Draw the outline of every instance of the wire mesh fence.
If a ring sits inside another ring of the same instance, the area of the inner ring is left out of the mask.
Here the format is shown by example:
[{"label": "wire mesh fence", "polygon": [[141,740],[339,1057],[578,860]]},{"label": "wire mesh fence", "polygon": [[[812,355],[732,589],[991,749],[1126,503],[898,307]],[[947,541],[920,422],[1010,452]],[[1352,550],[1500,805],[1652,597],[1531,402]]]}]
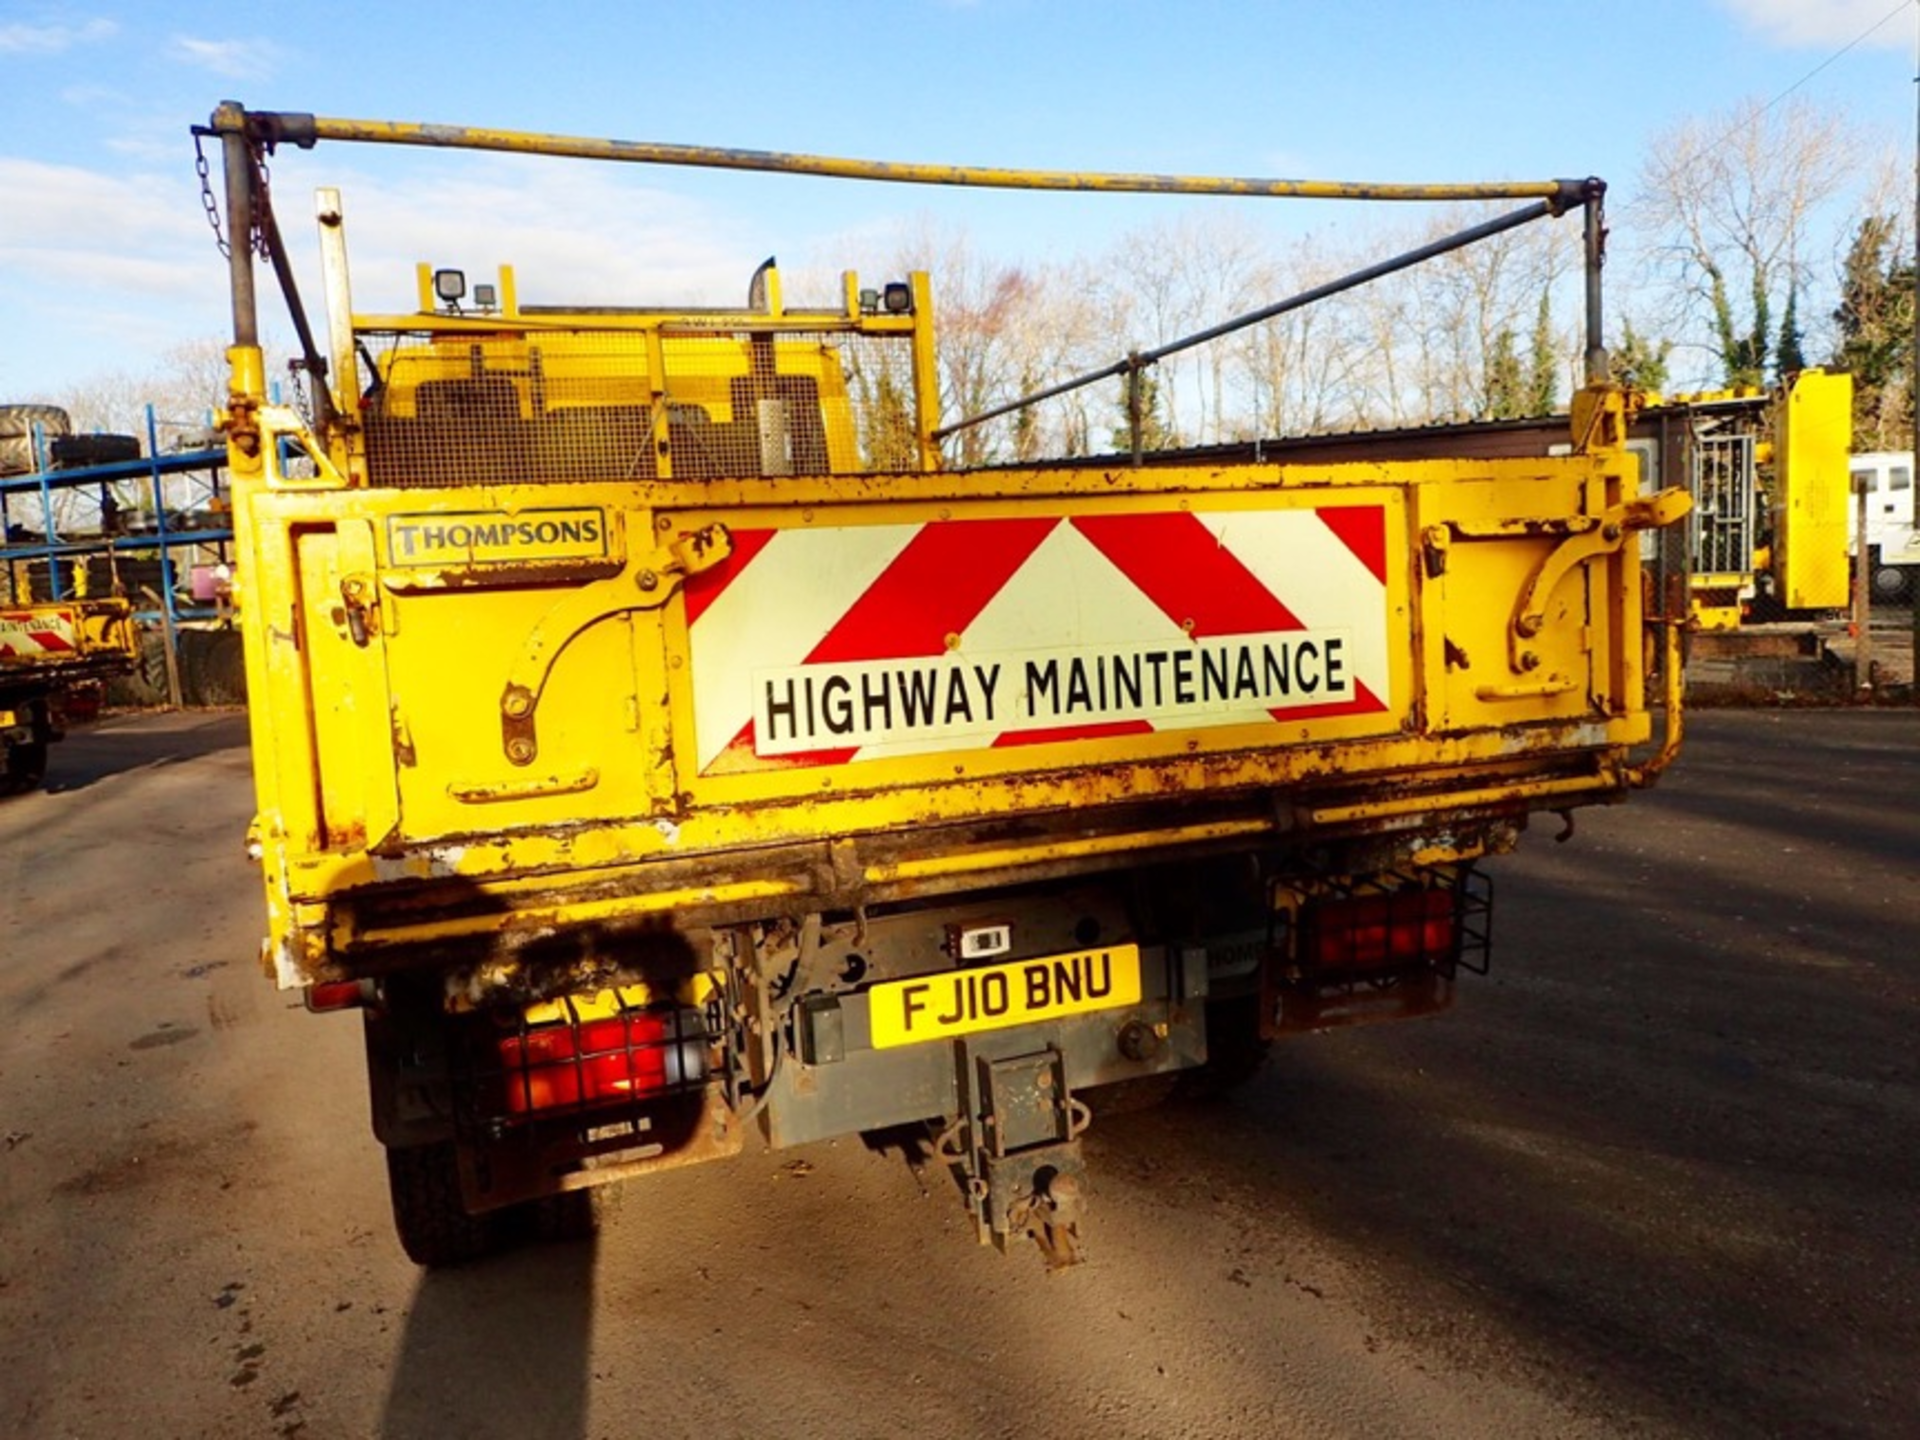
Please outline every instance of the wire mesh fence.
[{"label": "wire mesh fence", "polygon": [[379,364],[379,382],[365,398],[364,424],[370,477],[375,485],[406,488],[483,484],[771,476],[918,469],[908,346],[893,337],[822,333],[653,335],[630,332],[571,331],[462,344],[401,338]]}]

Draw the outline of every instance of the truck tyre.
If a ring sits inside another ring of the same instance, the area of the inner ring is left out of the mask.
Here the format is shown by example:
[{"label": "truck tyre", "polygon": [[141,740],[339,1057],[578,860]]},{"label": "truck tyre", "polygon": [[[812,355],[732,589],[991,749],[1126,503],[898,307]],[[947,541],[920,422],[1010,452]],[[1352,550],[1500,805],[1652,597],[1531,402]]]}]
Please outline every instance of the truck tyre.
[{"label": "truck tyre", "polygon": [[44,782],[49,758],[49,745],[45,740],[6,745],[4,749],[4,766],[0,768],[0,795],[20,793],[36,789]]},{"label": "truck tyre", "polygon": [[1208,1059],[1200,1068],[1185,1073],[1183,1091],[1190,1098],[1211,1098],[1224,1095],[1251,1080],[1265,1065],[1272,1042],[1259,1036],[1261,996],[1254,994],[1227,997],[1206,1002]]},{"label": "truck tyre", "polygon": [[36,426],[45,439],[67,435],[71,428],[70,417],[64,409],[52,405],[12,404],[0,406],[0,475],[29,473],[38,468],[38,461],[46,457],[36,453],[33,436]]},{"label": "truck tyre", "polygon": [[0,439],[31,435],[36,425],[47,436],[65,435],[71,432],[71,419],[68,411],[58,406],[45,404],[0,404]]},{"label": "truck tyre", "polygon": [[477,1260],[500,1249],[506,1241],[505,1217],[495,1211],[475,1216],[467,1211],[461,1199],[456,1150],[452,1140],[413,1147],[388,1149],[386,1153],[394,1222],[404,1252],[417,1264],[434,1269]]},{"label": "truck tyre", "polygon": [[53,469],[79,468],[129,462],[141,458],[141,443],[136,437],[129,435],[102,433],[63,436],[52,440],[48,444]]},{"label": "truck tyre", "polygon": [[593,1190],[577,1189],[545,1197],[530,1204],[533,1238],[538,1242],[564,1244],[582,1242],[592,1239],[597,1232],[597,1218]]}]

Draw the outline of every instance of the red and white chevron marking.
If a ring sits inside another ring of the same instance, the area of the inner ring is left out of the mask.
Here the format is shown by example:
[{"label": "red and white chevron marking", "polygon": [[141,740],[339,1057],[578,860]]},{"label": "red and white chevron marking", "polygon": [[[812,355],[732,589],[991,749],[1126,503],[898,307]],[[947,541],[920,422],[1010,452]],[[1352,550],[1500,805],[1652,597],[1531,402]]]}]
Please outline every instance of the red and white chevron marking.
[{"label": "red and white chevron marking", "polygon": [[916,524],[735,532],[733,556],[686,586],[699,766],[702,773],[847,761],[1068,739],[1373,714],[1390,718],[1385,507],[1375,504],[1263,510],[957,520]]},{"label": "red and white chevron marking", "polygon": [[35,609],[23,611],[0,611],[0,660],[72,655],[78,650],[78,623],[73,611]]}]

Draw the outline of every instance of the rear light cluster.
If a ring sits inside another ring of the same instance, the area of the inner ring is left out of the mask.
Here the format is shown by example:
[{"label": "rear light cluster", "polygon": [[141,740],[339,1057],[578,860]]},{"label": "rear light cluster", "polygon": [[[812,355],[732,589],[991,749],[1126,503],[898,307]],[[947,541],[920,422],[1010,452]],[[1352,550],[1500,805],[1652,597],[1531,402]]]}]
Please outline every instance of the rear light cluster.
[{"label": "rear light cluster", "polygon": [[1417,889],[1318,900],[1308,904],[1302,915],[1302,961],[1311,968],[1339,970],[1445,964],[1453,959],[1456,937],[1456,910],[1454,893],[1447,889]]},{"label": "rear light cluster", "polygon": [[496,1113],[515,1117],[570,1110],[594,1108],[684,1091],[702,1084],[708,1069],[708,1038],[702,1012],[687,1008],[661,1006],[633,1009],[595,1018],[568,1017],[549,1023],[527,1026],[497,1038]]},{"label": "rear light cluster", "polygon": [[1407,877],[1398,889],[1323,894],[1308,901],[1300,911],[1297,962],[1307,972],[1403,971],[1429,969],[1451,976],[1458,967],[1482,974],[1488,971],[1491,947],[1492,888],[1490,878],[1475,870],[1465,868],[1438,885]]},{"label": "rear light cluster", "polygon": [[315,1013],[327,1013],[349,1009],[364,1008],[374,1003],[377,988],[371,980],[358,980],[318,982],[308,987],[303,993],[304,1004],[309,1011]]},{"label": "rear light cluster", "polygon": [[1294,924],[1290,963],[1284,970],[1267,972],[1265,993],[1271,1008],[1263,1019],[1262,1035],[1317,1032],[1347,1025],[1436,1013],[1451,1004],[1458,970],[1485,974],[1490,964],[1492,893],[1489,879],[1468,867],[1447,873],[1398,875],[1371,882],[1322,881],[1324,887],[1301,903]]}]

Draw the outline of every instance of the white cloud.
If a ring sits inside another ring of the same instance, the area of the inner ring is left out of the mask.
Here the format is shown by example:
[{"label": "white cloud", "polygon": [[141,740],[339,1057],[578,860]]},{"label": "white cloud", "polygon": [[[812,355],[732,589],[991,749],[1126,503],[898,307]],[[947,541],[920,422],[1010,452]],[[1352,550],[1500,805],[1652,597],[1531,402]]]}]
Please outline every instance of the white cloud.
[{"label": "white cloud", "polygon": [[90,82],[63,87],[57,94],[62,103],[75,108],[95,109],[123,105],[126,98],[124,90],[98,82]]},{"label": "white cloud", "polygon": [[169,42],[168,53],[172,58],[228,78],[239,79],[255,79],[271,76],[278,67],[281,51],[273,42],[264,39],[212,40],[177,35]]},{"label": "white cloud", "polygon": [[1897,4],[1892,0],[1718,0],[1722,7],[1771,42],[1786,48],[1838,48],[1858,41],[1862,46],[1886,49],[1911,48],[1915,37],[1912,0]]},{"label": "white cloud", "polygon": [[200,209],[192,184],[151,176],[119,176],[15,156],[0,156],[0,190],[14,202],[0,208],[0,252],[42,248],[106,255],[136,255],[188,232]]},{"label": "white cloud", "polygon": [[[428,172],[411,165],[376,180],[334,173],[343,192],[357,309],[414,308],[414,267],[419,260],[466,270],[470,279],[486,280],[500,263],[513,265],[520,295],[527,303],[636,304],[737,302],[760,254],[699,203],[649,186],[628,170],[497,158],[451,168],[442,162]],[[282,229],[302,249],[312,231],[304,193],[294,212],[284,169],[276,177]]]},{"label": "white cloud", "polygon": [[79,25],[54,25],[36,26],[19,23],[0,25],[0,54],[52,54],[62,52],[79,45],[101,42],[117,34],[119,27],[111,20],[95,19]]},{"label": "white cloud", "polygon": [[21,354],[33,356],[35,393],[53,389],[76,377],[137,367],[173,343],[220,330],[225,322],[225,267],[217,253],[191,175],[117,175],[0,154],[0,193],[10,198],[0,209],[0,270],[9,280],[0,290],[0,331]]},{"label": "white cloud", "polygon": [[[172,134],[119,135],[110,137],[103,142],[103,149],[136,162],[163,164],[181,162],[187,153],[188,142],[177,132],[183,127],[175,126]],[[204,146],[210,160],[217,154],[215,143],[210,142]]]},{"label": "white cloud", "polygon": [[[356,310],[405,313],[415,308],[415,262],[463,268],[474,281],[487,281],[498,264],[513,264],[522,301],[535,304],[738,304],[766,242],[707,203],[654,188],[632,168],[541,163],[500,156],[458,165],[440,157],[430,166],[383,159],[365,174],[339,165],[340,151],[325,168],[286,154],[273,163],[274,199],[309,311],[324,330],[312,197],[315,183],[337,184],[344,192]],[[0,276],[0,331],[16,354],[31,355],[34,393],[55,393],[66,383],[109,371],[143,373],[175,345],[224,332],[229,323],[226,264],[217,254],[189,163],[122,174],[0,153]],[[287,331],[273,277],[259,270],[262,325]],[[20,382],[1,358],[0,381]]]}]

